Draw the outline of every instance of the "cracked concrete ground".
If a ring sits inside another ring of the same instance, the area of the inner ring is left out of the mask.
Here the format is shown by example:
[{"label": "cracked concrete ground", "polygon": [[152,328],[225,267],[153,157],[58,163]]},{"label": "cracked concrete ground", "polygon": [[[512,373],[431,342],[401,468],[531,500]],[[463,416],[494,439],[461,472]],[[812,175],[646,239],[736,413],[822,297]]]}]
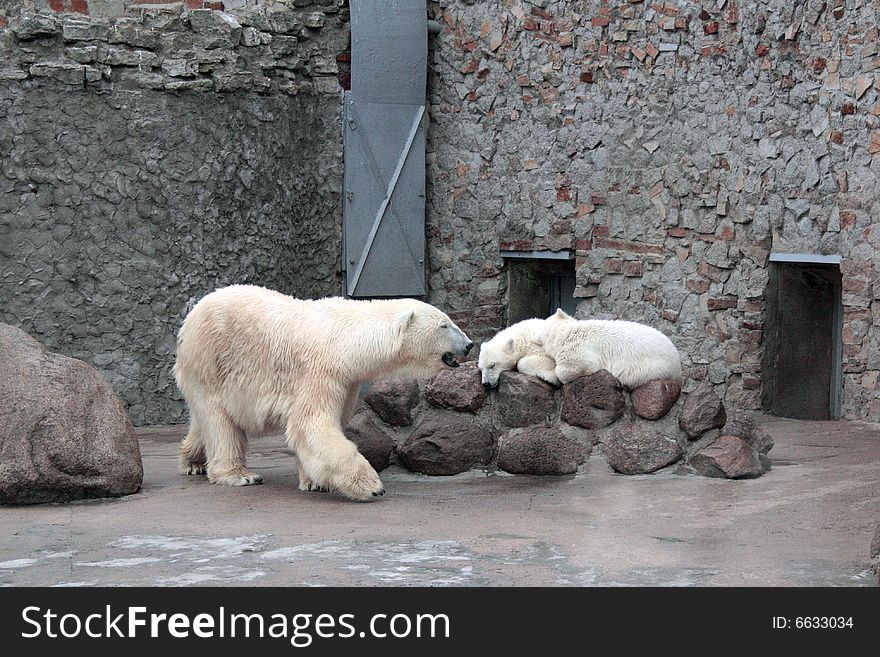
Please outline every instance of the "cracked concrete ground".
[{"label": "cracked concrete ground", "polygon": [[296,489],[296,460],[284,451],[280,438],[259,439],[250,445],[250,464],[265,476],[265,485],[242,488],[213,487],[203,478],[177,475],[176,450],[183,431],[179,426],[139,430],[145,468],[143,491],[125,498],[40,506],[0,508],[0,584],[31,586],[146,585],[369,586],[522,585],[869,586],[868,551],[880,504],[880,426],[849,422],[802,422],[766,417],[761,420],[775,437],[774,468],[758,480],[734,481],[703,478],[675,467],[651,476],[615,476],[600,455],[594,454],[581,474],[568,477],[513,476],[476,471],[453,477],[426,477],[392,468],[381,473],[389,494],[373,504],[351,503],[332,493],[304,493]]}]

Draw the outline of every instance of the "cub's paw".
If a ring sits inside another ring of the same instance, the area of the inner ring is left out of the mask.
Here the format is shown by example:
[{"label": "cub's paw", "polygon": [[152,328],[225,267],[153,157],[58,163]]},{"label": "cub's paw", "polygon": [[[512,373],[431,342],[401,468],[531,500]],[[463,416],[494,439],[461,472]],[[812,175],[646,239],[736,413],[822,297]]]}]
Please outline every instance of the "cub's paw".
[{"label": "cub's paw", "polygon": [[207,475],[207,469],[205,463],[191,463],[189,464],[181,464],[181,474],[186,475]]}]

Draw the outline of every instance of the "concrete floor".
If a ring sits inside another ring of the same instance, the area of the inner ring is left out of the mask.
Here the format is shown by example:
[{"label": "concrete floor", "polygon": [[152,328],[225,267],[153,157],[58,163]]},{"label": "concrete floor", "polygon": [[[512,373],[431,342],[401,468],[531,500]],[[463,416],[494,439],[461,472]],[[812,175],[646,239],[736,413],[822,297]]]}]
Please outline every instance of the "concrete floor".
[{"label": "concrete floor", "polygon": [[350,503],[334,494],[300,492],[296,487],[296,463],[277,438],[254,441],[249,462],[266,477],[266,485],[241,488],[212,487],[204,478],[176,475],[176,448],[181,428],[153,428],[139,431],[145,467],[144,490],[126,498],[29,507],[0,508],[0,585],[291,585],[320,586],[505,585],[868,586],[868,552],[880,505],[880,427],[861,423],[796,421],[762,418],[776,439],[773,470],[758,480],[734,481],[703,478],[674,467],[653,476],[615,476],[601,457],[594,454],[583,472],[571,477],[533,477],[473,472],[453,477],[426,477],[393,468],[381,473],[389,493],[375,504]]}]

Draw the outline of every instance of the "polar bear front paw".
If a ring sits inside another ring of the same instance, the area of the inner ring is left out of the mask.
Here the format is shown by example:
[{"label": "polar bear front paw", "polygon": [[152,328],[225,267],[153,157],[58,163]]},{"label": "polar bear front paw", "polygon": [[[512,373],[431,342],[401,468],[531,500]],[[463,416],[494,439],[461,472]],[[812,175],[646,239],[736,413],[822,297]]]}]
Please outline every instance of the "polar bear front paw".
[{"label": "polar bear front paw", "polygon": [[243,470],[239,470],[225,473],[215,477],[209,473],[209,480],[213,483],[230,486],[239,486],[258,485],[263,483],[263,476],[251,471]]},{"label": "polar bear front paw", "polygon": [[309,481],[300,481],[299,486],[299,490],[309,492],[329,492],[330,489],[327,487],[318,485],[313,482]]},{"label": "polar bear front paw", "polygon": [[333,488],[350,499],[362,501],[370,501],[385,494],[384,485],[375,470],[363,456],[358,454],[349,467],[334,476],[332,484]]}]

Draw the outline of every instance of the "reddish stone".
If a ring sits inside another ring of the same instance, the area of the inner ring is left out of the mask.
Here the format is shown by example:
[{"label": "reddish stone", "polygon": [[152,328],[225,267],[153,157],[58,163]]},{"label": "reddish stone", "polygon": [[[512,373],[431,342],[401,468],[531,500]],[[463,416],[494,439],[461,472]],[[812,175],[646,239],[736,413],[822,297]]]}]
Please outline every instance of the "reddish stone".
[{"label": "reddish stone", "polygon": [[410,426],[412,422],[411,410],[419,403],[419,390],[418,383],[412,380],[402,379],[388,379],[375,382],[370,388],[363,401],[387,424],[397,427]]},{"label": "reddish stone", "polygon": [[89,9],[87,0],[71,0],[70,5],[70,11],[73,12],[87,15],[89,13]]},{"label": "reddish stone", "polygon": [[612,274],[619,274],[622,272],[623,262],[620,258],[606,258],[603,262],[603,267],[606,272]]},{"label": "reddish stone", "polygon": [[647,423],[636,423],[622,422],[614,428],[603,445],[603,451],[609,464],[615,471],[629,475],[650,473],[678,461],[682,455],[682,450],[677,440],[665,434],[658,426]]},{"label": "reddish stone", "polygon": [[838,145],[843,144],[844,140],[843,132],[839,131],[832,131],[830,135],[830,141]]},{"label": "reddish stone", "polygon": [[367,460],[376,471],[381,471],[389,465],[390,457],[394,447],[394,441],[381,430],[377,424],[372,413],[364,409],[355,415],[345,430],[345,434],[348,439],[355,443],[359,451]]},{"label": "reddish stone", "polygon": [[667,254],[663,246],[631,241],[607,238],[595,237],[595,246],[598,248],[604,248],[639,253],[648,253],[660,255]]},{"label": "reddish stone", "polygon": [[617,379],[604,369],[578,378],[562,387],[563,395],[562,400],[561,419],[566,423],[588,429],[598,429],[610,425],[622,416],[625,406],[623,387]]},{"label": "reddish stone", "polygon": [[681,384],[677,379],[656,379],[636,388],[631,392],[631,397],[635,414],[645,419],[652,420],[658,420],[666,416],[680,396]]},{"label": "reddish stone", "polygon": [[526,428],[514,429],[502,435],[499,441],[497,465],[500,469],[513,474],[548,475],[562,475],[575,473],[591,450],[591,447],[565,435],[559,428],[552,426],[533,426]]},{"label": "reddish stone", "polygon": [[709,298],[707,301],[707,307],[709,311],[714,311],[735,308],[737,307],[738,298],[734,296],[725,296],[727,297]]},{"label": "reddish stone", "polygon": [[711,429],[723,427],[727,419],[726,411],[720,398],[716,395],[712,385],[705,385],[689,393],[681,409],[679,417],[679,426],[688,436],[691,440],[695,440]]},{"label": "reddish stone", "polygon": [[409,470],[432,475],[451,475],[463,472],[475,466],[489,463],[494,455],[496,433],[488,424],[473,416],[445,411],[431,410],[422,416],[409,437],[398,449],[398,455],[402,464]]},{"label": "reddish stone", "polygon": [[536,377],[510,371],[501,374],[495,400],[494,410],[502,424],[507,427],[514,428],[543,424],[557,415],[558,402],[554,387]]},{"label": "reddish stone", "polygon": [[756,48],[755,55],[760,58],[767,56],[770,50],[769,46],[765,44],[759,44]]},{"label": "reddish stone", "polygon": [[734,479],[759,477],[765,472],[765,468],[760,459],[757,451],[751,448],[746,440],[737,436],[727,435],[722,435],[711,445],[699,451],[690,458],[689,464],[702,475],[712,477],[721,477]]},{"label": "reddish stone", "polygon": [[708,280],[702,279],[688,279],[686,283],[686,288],[690,291],[700,294],[704,293],[709,290],[710,284]]},{"label": "reddish stone", "polygon": [[591,21],[593,27],[604,27],[608,26],[610,22],[610,18],[601,16],[593,17]]},{"label": "reddish stone", "polygon": [[425,391],[425,398],[431,405],[457,411],[468,411],[474,413],[483,405],[487,395],[487,389],[482,385],[480,372],[477,367],[477,363],[472,361],[463,364],[458,368],[445,370],[436,375],[428,381]]},{"label": "reddish stone", "polygon": [[624,276],[631,277],[641,277],[643,274],[643,263],[640,261],[626,261],[623,265],[623,272]]},{"label": "reddish stone", "polygon": [[705,35],[717,34],[719,30],[719,24],[716,20],[703,24],[703,30]]}]

